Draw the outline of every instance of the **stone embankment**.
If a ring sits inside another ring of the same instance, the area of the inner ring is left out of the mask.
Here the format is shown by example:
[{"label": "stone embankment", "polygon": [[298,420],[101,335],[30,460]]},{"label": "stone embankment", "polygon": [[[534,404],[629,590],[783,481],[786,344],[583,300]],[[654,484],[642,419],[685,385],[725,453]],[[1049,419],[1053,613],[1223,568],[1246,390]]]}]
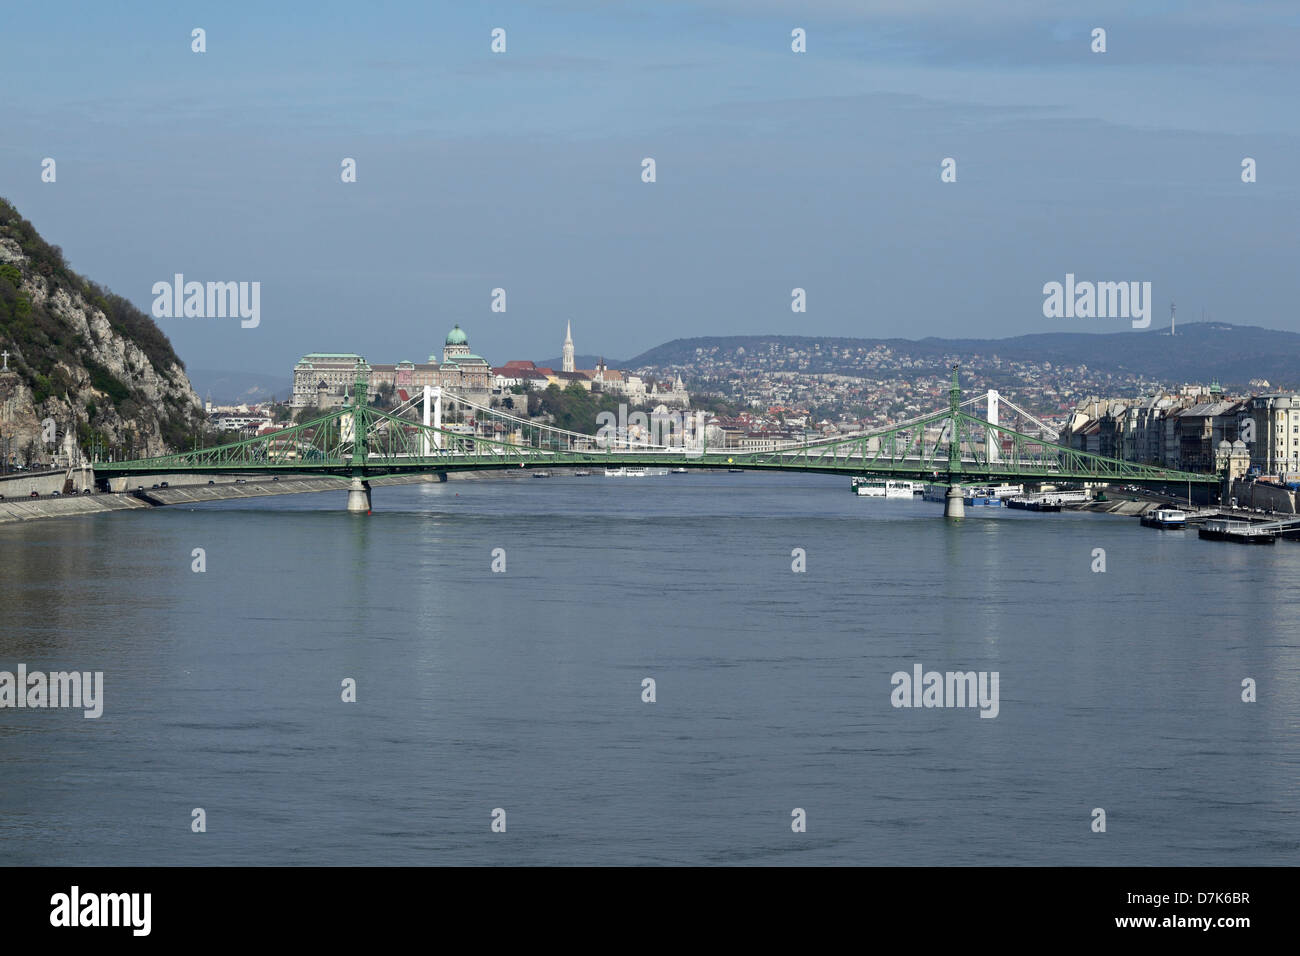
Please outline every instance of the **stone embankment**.
[{"label": "stone embankment", "polygon": [[[145,490],[68,495],[34,498],[8,495],[0,501],[0,523],[13,522],[52,517],[66,517],[171,505],[299,493],[330,492],[346,494],[348,487],[347,479],[316,477],[249,478],[241,482],[225,476],[210,479],[215,483],[208,484],[208,476],[186,476],[192,483],[174,484],[175,476],[166,476],[170,486],[163,488],[152,488],[155,482],[131,479],[136,485],[143,484]],[[440,481],[438,475],[400,475],[369,479],[372,487]]]},{"label": "stone embankment", "polygon": [[1127,516],[1143,516],[1146,512],[1162,506],[1152,501],[1120,499],[1121,500],[1094,501],[1069,506],[1070,510],[1097,512]]}]

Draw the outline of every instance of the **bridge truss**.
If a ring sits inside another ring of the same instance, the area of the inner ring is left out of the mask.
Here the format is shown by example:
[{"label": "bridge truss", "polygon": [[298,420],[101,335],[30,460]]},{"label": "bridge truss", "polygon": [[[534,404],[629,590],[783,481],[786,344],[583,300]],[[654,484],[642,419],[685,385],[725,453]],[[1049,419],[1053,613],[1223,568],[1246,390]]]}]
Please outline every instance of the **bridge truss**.
[{"label": "bridge truss", "polygon": [[1132,483],[1147,485],[1214,485],[1221,481],[1219,475],[1187,472],[1113,459],[1073,449],[971,414],[983,396],[962,400],[955,366],[948,408],[873,432],[778,445],[761,452],[709,447],[703,439],[674,446],[620,439],[611,441],[534,422],[443,393],[450,400],[471,409],[476,417],[472,435],[450,426],[427,425],[355,400],[368,394],[364,377],[358,379],[352,402],[306,422],[264,435],[218,446],[138,460],[95,464],[101,477],[181,473],[300,474],[327,475],[353,479],[392,474],[516,468],[655,466],[744,469],[891,476],[949,483],[1030,481]]}]

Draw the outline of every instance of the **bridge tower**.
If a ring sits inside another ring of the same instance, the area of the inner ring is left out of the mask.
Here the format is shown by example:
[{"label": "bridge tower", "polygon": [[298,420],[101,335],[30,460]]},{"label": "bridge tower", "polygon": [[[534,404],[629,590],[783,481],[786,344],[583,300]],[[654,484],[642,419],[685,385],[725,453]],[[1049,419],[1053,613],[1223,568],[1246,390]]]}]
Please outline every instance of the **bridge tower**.
[{"label": "bridge tower", "polygon": [[[986,462],[990,467],[1000,459],[1000,444],[997,431],[993,428],[986,428]],[[999,394],[997,390],[990,389],[987,394],[987,412],[986,419],[991,426],[997,426],[999,422]]]},{"label": "bridge tower", "polygon": [[[423,424],[426,429],[431,428],[440,430],[442,426],[442,390],[440,386],[425,385],[423,389]],[[442,436],[440,432],[433,433],[431,439],[430,432],[426,431],[422,434],[421,445],[422,457],[429,457],[431,447],[442,449]],[[432,423],[430,418],[432,410]]]},{"label": "bridge tower", "polygon": [[959,426],[960,387],[958,377],[959,363],[952,365],[952,381],[949,394],[950,406],[949,429],[949,461],[948,466],[949,488],[945,498],[945,517],[955,519],[964,519],[964,502],[962,490],[959,480],[961,473],[961,443]]},{"label": "bridge tower", "polygon": [[370,485],[364,480],[368,455],[369,410],[368,399],[368,367],[360,359],[356,366],[356,377],[352,399],[352,433],[351,478],[348,497],[347,510],[352,513],[369,513],[371,509]]}]

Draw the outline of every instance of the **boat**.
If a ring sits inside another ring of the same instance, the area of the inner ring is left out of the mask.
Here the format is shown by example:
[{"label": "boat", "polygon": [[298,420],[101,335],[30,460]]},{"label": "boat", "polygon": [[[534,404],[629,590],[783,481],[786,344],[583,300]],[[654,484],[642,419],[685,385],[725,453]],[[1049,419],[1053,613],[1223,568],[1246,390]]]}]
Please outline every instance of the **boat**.
[{"label": "boat", "polygon": [[[1013,503],[1023,491],[1023,485],[1000,484],[1002,485],[971,485],[962,487],[963,500],[966,505],[978,507],[1002,507],[1007,506],[1022,507]],[[949,486],[945,484],[929,483],[921,486],[921,493],[924,500],[936,502],[946,502]]]},{"label": "boat", "polygon": [[727,472],[734,473],[743,473],[745,469],[739,468],[729,468]]},{"label": "boat", "polygon": [[583,469],[579,469],[574,472],[574,476],[585,477],[591,475],[591,471]]},{"label": "boat", "polygon": [[973,506],[982,506],[1001,507],[1005,505],[1003,497],[997,494],[995,488],[989,487],[972,487],[963,490],[963,496],[965,504]]},{"label": "boat", "polygon": [[908,481],[891,479],[853,478],[852,487],[857,496],[868,497],[901,498],[911,500],[919,483]]},{"label": "boat", "polygon": [[922,493],[923,483],[912,481],[859,476],[851,478],[851,491],[861,496],[874,497],[909,498]]},{"label": "boat", "polygon": [[531,473],[533,478],[547,478],[551,477],[551,473],[548,471],[535,471]]},{"label": "boat", "polygon": [[676,467],[671,470],[671,474],[688,474],[688,469],[684,467]]},{"label": "boat", "polygon": [[1277,536],[1275,532],[1250,530],[1254,527],[1250,522],[1227,519],[1209,519],[1197,533],[1200,538],[1209,540],[1228,541],[1236,543],[1270,545],[1275,544]]},{"label": "boat", "polygon": [[644,467],[620,467],[615,469],[605,468],[605,477],[644,477],[648,474]]},{"label": "boat", "polygon": [[1141,517],[1139,522],[1142,526],[1168,530],[1182,530],[1186,528],[1186,512],[1177,509],[1167,508],[1159,508]]},{"label": "boat", "polygon": [[1055,491],[1016,495],[1010,498],[1005,503],[1010,508],[1042,512],[1060,512],[1064,504],[1080,504],[1089,500],[1089,493],[1085,491],[1066,491],[1059,490]]}]

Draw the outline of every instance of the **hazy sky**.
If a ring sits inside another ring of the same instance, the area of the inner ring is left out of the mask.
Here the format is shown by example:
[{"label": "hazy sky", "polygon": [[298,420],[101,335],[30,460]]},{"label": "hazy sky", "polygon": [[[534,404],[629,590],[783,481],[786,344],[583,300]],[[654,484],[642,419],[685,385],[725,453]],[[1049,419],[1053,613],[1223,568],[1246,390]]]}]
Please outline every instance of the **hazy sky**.
[{"label": "hazy sky", "polygon": [[[61,3],[7,4],[0,40],[0,190],[82,272],[150,310],[153,282],[172,279],[261,282],[261,325],[251,330],[230,319],[159,319],[190,367],[284,373],[304,351],[359,351],[372,361],[425,360],[455,321],[490,362],[556,356],[569,319],[579,352],[624,358],[681,335],[762,333],[886,336],[1001,336],[1052,330],[1122,331],[1125,319],[1044,319],[1042,285],[1074,273],[1079,279],[1151,281],[1159,326],[1175,298],[1182,321],[1201,317],[1297,330],[1300,7],[1295,1],[1174,3],[935,0],[645,0],[638,2]],[[791,313],[791,288],[807,289],[807,314]],[[357,183],[340,182],[342,158],[357,159]],[[492,288],[506,288],[508,312],[490,311]],[[490,52],[492,28],[506,29],[507,53]],[[1091,53],[1093,27],[1106,29],[1107,53]],[[1241,160],[1257,160],[1258,182],[1241,182]],[[957,182],[939,181],[944,157],[957,160]],[[192,28],[206,30],[207,53],[191,53]],[[641,182],[642,158],[656,159],[657,183]],[[807,53],[790,51],[794,27],[807,30]],[[42,158],[57,160],[57,182],[41,182]]]}]

